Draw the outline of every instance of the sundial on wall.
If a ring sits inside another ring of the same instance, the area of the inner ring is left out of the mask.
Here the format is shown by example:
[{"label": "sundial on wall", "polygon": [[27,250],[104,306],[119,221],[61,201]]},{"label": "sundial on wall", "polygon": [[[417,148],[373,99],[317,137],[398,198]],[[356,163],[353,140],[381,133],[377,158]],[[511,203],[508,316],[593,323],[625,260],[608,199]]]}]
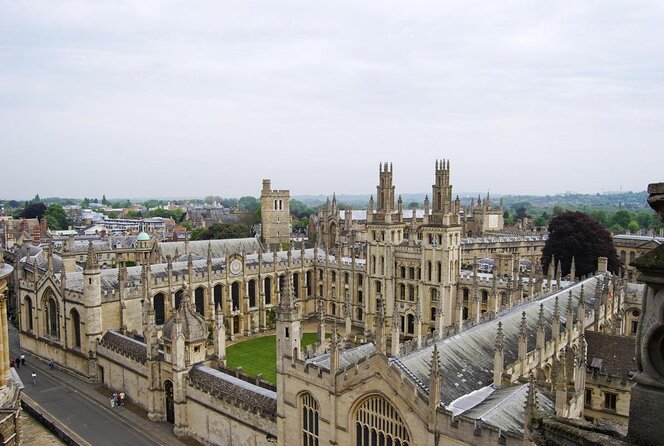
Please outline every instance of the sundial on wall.
[{"label": "sundial on wall", "polygon": [[242,261],[236,258],[231,261],[230,266],[230,270],[231,274],[236,275],[240,274],[242,270]]}]

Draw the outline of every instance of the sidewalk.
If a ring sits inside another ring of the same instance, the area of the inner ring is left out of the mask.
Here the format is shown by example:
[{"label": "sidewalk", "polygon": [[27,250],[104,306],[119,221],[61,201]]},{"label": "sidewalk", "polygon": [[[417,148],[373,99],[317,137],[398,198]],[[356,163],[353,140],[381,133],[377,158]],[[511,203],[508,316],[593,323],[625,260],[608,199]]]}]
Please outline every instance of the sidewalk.
[{"label": "sidewalk", "polygon": [[[147,445],[190,446],[199,444],[192,440],[182,441],[176,438],[172,433],[173,425],[166,422],[152,422],[148,420],[145,412],[137,406],[111,408],[109,402],[111,392],[99,385],[85,382],[58,369],[50,370],[47,364],[42,362],[28,353],[24,352],[26,356],[26,364],[17,370],[25,385],[24,392],[35,401],[54,418],[65,424],[73,431],[91,444],[115,446],[122,444],[134,446]],[[10,354],[14,359],[22,352],[19,348],[17,329],[10,325]],[[34,369],[37,374],[37,383],[33,385],[31,373]]]}]

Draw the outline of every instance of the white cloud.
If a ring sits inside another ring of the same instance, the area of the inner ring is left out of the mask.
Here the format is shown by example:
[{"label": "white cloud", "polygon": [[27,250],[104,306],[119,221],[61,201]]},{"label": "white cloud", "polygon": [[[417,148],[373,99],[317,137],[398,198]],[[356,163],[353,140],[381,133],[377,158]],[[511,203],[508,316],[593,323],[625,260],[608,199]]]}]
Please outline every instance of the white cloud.
[{"label": "white cloud", "polygon": [[[0,142],[6,166],[17,166],[4,174],[3,196],[13,197],[40,195],[258,195],[261,178],[272,177],[275,187],[290,188],[294,193],[371,192],[375,187],[377,162],[393,161],[398,192],[428,191],[431,185],[434,158],[451,158],[455,190],[525,193],[550,193],[567,190],[640,189],[658,178],[662,155],[664,95],[663,8],[657,3],[624,1],[536,3],[530,2],[156,2],[0,2]],[[26,156],[34,168],[26,172]]]}]

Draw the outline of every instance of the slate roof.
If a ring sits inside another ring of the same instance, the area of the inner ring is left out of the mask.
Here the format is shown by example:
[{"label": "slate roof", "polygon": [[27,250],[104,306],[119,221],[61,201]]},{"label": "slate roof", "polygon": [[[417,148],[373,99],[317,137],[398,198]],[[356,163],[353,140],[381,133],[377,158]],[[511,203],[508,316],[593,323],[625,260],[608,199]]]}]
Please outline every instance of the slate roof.
[{"label": "slate roof", "polygon": [[109,330],[104,335],[100,341],[101,345],[107,348],[123,355],[124,356],[129,357],[140,363],[145,363],[147,356],[146,344],[126,336],[114,331]]},{"label": "slate roof", "polygon": [[[226,254],[231,254],[240,253],[244,250],[248,254],[258,252],[261,248],[259,241],[255,238],[240,238],[238,239],[210,240],[189,241],[189,251],[193,254],[207,259],[208,247],[208,243],[212,252],[212,258],[218,258],[225,257]],[[177,241],[175,242],[160,242],[158,246],[161,252],[162,260],[166,262],[167,256],[175,257],[175,251],[180,255],[186,254],[185,245],[185,241]]]},{"label": "slate roof", "polygon": [[163,331],[162,338],[168,341],[172,341],[172,335],[176,316],[179,317],[181,325],[181,332],[184,337],[186,342],[192,342],[205,340],[208,336],[208,329],[204,317],[195,311],[188,296],[187,296],[180,308],[176,311],[175,315],[166,321],[163,327]]},{"label": "slate roof", "polygon": [[[502,430],[523,434],[524,430],[524,414],[529,384],[524,384],[496,389],[491,386],[485,388],[481,399],[477,399],[477,403],[462,411],[457,411],[454,415],[462,415],[473,419],[480,420],[485,423],[496,427]],[[537,390],[537,405],[539,410],[546,413],[551,413],[554,409],[554,402],[541,392]]]},{"label": "slate roof", "polygon": [[584,336],[587,342],[587,359],[589,365],[596,358],[601,360],[602,366],[599,372],[602,374],[608,374],[609,372],[614,376],[622,376],[637,371],[636,358],[636,337],[621,336],[587,331]]},{"label": "slate roof", "polygon": [[229,400],[237,405],[243,404],[255,409],[260,409],[262,413],[272,417],[276,416],[277,395],[274,391],[260,387],[214,369],[206,366],[198,365],[192,368],[189,373],[189,377],[192,385],[206,392],[221,398]]},{"label": "slate roof", "polygon": [[[362,359],[371,355],[376,352],[376,346],[372,343],[368,343],[359,346],[344,350],[339,352],[339,368],[344,368],[356,363]],[[330,353],[326,353],[310,359],[306,361],[307,364],[315,366],[322,369],[329,370],[330,368]]]},{"label": "slate roof", "polygon": [[[438,346],[443,377],[443,383],[441,389],[441,400],[446,405],[464,395],[491,384],[493,380],[493,354],[498,322],[502,322],[504,337],[504,365],[512,364],[518,358],[518,343],[522,311],[526,312],[528,351],[535,349],[538,316],[540,304],[544,304],[545,334],[546,341],[551,338],[551,327],[555,297],[559,295],[559,309],[561,324],[565,324],[568,304],[568,292],[572,291],[572,308],[576,309],[579,299],[581,284],[584,284],[584,297],[587,309],[593,308],[595,287],[598,279],[591,278],[535,301],[529,302],[506,311],[491,321],[471,328],[451,337],[435,342]],[[399,358],[399,362],[411,373],[415,382],[428,383],[433,348],[432,344],[428,346]]]}]

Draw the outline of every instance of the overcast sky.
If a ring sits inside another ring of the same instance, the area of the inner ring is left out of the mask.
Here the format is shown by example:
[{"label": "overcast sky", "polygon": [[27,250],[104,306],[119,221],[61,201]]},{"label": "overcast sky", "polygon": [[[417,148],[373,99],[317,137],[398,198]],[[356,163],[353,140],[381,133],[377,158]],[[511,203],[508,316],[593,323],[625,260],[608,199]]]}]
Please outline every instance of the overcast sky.
[{"label": "overcast sky", "polygon": [[398,1],[234,1],[0,1],[0,144],[2,159],[0,198],[30,198],[34,196],[102,197],[220,196],[260,195],[261,178],[271,178],[273,188],[290,189],[292,194],[375,193],[379,161],[392,161],[397,193],[430,192],[436,158],[451,159],[454,192],[542,194],[570,191],[644,190],[649,182],[664,181],[664,2],[620,1]]}]

